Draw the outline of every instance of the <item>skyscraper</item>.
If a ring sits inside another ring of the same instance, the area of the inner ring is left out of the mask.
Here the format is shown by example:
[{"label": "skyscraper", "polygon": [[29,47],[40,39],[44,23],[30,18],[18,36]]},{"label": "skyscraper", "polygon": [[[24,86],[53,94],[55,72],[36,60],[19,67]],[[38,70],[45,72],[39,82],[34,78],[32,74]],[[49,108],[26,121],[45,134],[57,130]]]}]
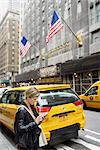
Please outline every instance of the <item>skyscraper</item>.
[{"label": "skyscraper", "polygon": [[0,1],[0,22],[2,20],[8,10],[11,11],[15,11],[13,12],[19,11],[20,6],[19,8],[20,3],[19,0],[3,0],[5,1]]},{"label": "skyscraper", "polygon": [[19,11],[19,2],[20,4],[19,0],[8,0],[8,9],[14,11]]},{"label": "skyscraper", "polygon": [[2,8],[0,4],[0,10],[2,13],[3,11],[2,16],[0,22],[0,82],[5,80],[9,80],[13,82],[14,80],[14,76],[18,73],[19,65],[18,67],[19,55],[19,22],[19,1],[17,0],[6,0],[1,2],[2,6]]}]

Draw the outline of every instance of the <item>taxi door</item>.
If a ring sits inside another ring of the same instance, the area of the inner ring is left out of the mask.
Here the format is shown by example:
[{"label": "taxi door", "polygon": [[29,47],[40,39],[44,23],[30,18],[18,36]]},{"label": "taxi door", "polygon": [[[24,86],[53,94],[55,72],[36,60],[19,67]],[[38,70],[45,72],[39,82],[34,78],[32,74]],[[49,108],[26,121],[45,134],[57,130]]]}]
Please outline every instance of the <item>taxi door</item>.
[{"label": "taxi door", "polygon": [[87,107],[96,108],[98,108],[99,100],[99,95],[98,97],[99,91],[99,90],[98,86],[95,86],[91,88],[91,90],[90,88],[88,92],[86,92],[84,98],[86,102]]},{"label": "taxi door", "polygon": [[10,91],[9,94],[7,102],[8,103],[7,108],[6,112],[7,111],[6,117],[7,115],[8,121],[9,122],[7,122],[9,127],[13,132],[14,130],[14,124],[15,116],[17,109],[20,104],[22,100],[20,97],[20,94],[22,94],[18,91]]},{"label": "taxi door", "polygon": [[[0,107],[0,121],[6,126],[8,126],[6,127],[13,131],[14,119],[15,115],[18,105],[15,105],[17,104],[16,99],[18,97],[15,97],[16,93],[14,90],[14,92],[12,91],[7,91],[3,96],[1,100]],[[15,103],[16,101],[16,104]]]},{"label": "taxi door", "polygon": [[7,119],[8,119],[6,115],[7,113],[7,102],[8,96],[8,92],[7,92],[2,96],[0,106],[0,119],[1,123],[4,123],[2,124],[7,125]]},{"label": "taxi door", "polygon": [[98,103],[96,107],[96,108],[100,109],[100,86],[98,86]]}]

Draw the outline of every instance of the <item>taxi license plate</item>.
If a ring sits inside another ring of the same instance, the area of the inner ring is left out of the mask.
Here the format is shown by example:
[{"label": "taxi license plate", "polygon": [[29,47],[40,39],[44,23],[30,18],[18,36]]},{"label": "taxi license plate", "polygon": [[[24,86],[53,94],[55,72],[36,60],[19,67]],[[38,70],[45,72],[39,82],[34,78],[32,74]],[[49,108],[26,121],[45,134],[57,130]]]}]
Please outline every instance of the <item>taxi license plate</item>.
[{"label": "taxi license plate", "polygon": [[60,122],[61,121],[66,120],[67,119],[67,115],[63,114],[65,115],[59,115]]}]

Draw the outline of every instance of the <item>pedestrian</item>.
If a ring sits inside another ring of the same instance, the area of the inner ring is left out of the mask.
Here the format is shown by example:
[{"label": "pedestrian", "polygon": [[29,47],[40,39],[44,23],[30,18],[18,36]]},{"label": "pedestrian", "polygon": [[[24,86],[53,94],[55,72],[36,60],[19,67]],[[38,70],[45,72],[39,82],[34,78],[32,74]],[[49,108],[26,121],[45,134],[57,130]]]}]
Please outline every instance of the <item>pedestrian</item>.
[{"label": "pedestrian", "polygon": [[40,143],[42,147],[43,146],[47,144],[47,142],[45,136],[40,126],[41,122],[43,121],[44,117],[43,115],[39,115],[37,111],[36,110],[36,106],[37,100],[40,94],[38,90],[36,88],[32,87],[27,90],[26,89],[25,95],[25,99],[23,103],[19,107],[16,113],[14,125],[15,135],[15,141],[18,149],[21,150],[37,150],[39,146]]}]

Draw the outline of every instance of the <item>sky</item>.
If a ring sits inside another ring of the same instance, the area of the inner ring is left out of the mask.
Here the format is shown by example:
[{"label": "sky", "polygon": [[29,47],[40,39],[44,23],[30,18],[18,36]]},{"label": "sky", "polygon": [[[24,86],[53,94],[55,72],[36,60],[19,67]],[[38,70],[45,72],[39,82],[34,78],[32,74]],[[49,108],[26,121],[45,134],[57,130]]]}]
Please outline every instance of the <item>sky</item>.
[{"label": "sky", "polygon": [[8,0],[0,0],[0,21],[1,21],[5,14],[7,10],[8,6]]}]

